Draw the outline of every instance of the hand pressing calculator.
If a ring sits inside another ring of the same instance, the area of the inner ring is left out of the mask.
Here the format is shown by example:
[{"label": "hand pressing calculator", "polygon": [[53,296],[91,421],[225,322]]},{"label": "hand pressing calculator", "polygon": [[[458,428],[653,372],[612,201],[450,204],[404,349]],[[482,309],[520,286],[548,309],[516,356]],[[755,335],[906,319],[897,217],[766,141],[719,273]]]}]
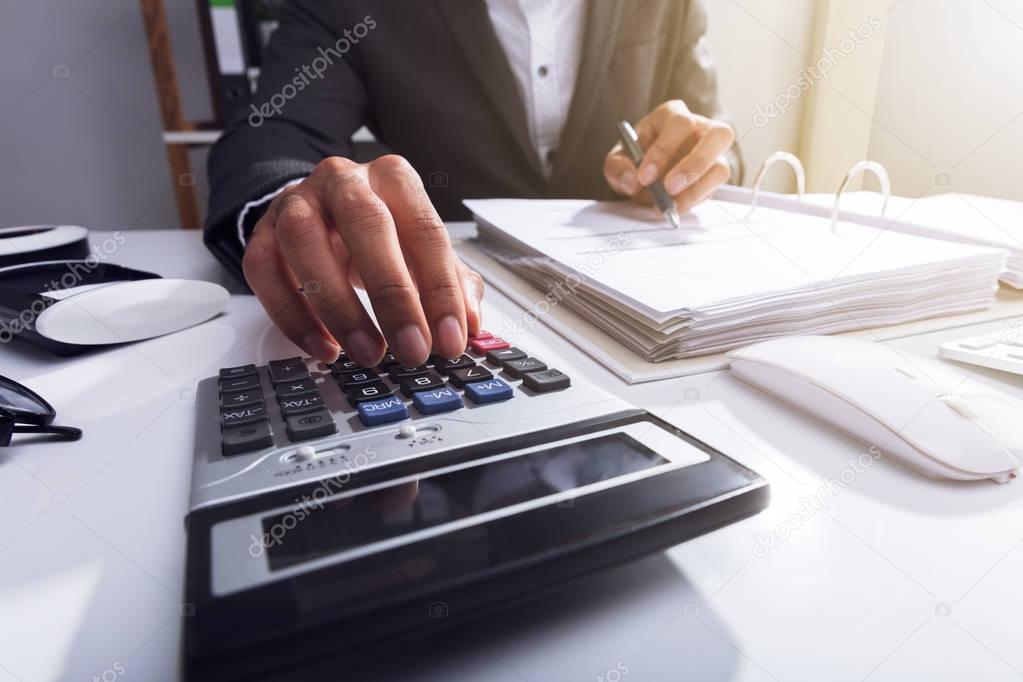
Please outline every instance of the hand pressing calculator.
[{"label": "hand pressing calculator", "polygon": [[[477,356],[485,355],[486,366],[466,353],[450,361],[434,356],[423,367],[403,367],[389,352],[377,368],[363,368],[342,356],[328,368],[335,382],[319,382],[313,378],[306,360],[297,357],[269,362],[266,383],[253,364],[222,369],[219,375],[222,453],[226,456],[240,454],[273,446],[275,429],[285,434],[289,442],[299,442],[336,434],[339,427],[331,413],[346,406],[354,412],[363,426],[372,427],[407,420],[413,415],[424,416],[457,411],[468,405],[485,405],[510,400],[516,395],[509,381],[520,382],[526,396],[567,389],[571,383],[569,376],[486,332],[471,339],[470,349]],[[341,401],[324,402],[323,390],[342,393]],[[408,439],[416,433],[413,422],[399,432]],[[267,402],[275,403],[279,410],[268,410]],[[500,370],[503,378],[494,375]]]},{"label": "hand pressing calculator", "polygon": [[429,628],[479,615],[585,573],[662,549],[756,513],[767,505],[768,486],[761,477],[676,428],[545,361],[542,356],[482,332],[456,360],[433,357],[422,367],[404,367],[388,354],[376,368],[360,367],[343,357],[329,366],[299,357],[227,368],[198,384],[196,438],[189,512],[186,599],[196,610],[185,622],[185,667],[188,680],[226,680],[298,670],[314,661],[355,659]]}]

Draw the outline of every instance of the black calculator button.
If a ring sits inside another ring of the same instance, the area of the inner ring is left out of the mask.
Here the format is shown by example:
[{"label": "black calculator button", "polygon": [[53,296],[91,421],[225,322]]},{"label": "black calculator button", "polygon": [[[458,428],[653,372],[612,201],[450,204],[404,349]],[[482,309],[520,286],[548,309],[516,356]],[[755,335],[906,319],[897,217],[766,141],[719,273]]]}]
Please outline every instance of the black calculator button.
[{"label": "black calculator button", "polygon": [[442,374],[449,374],[452,370],[465,368],[474,366],[476,364],[474,359],[467,355],[463,354],[459,358],[451,360],[443,360],[435,364],[435,370]]},{"label": "black calculator button", "polygon": [[222,394],[244,391],[251,392],[259,392],[260,387],[260,383],[258,375],[251,375],[236,378],[220,379],[220,389]]},{"label": "black calculator button", "polygon": [[375,370],[362,368],[358,371],[343,374],[338,377],[338,381],[342,389],[346,389],[351,386],[357,384],[375,380],[379,378],[378,374]]},{"label": "black calculator button", "polygon": [[257,391],[239,391],[241,392],[223,394],[220,401],[222,410],[236,409],[263,403],[263,397],[261,392]]},{"label": "black calculator button", "polygon": [[311,377],[306,377],[298,380],[283,382],[275,386],[275,388],[278,398],[288,398],[304,394],[316,392],[317,388],[316,382]]},{"label": "black calculator button", "polygon": [[462,388],[468,383],[487,380],[491,379],[494,375],[487,369],[479,365],[471,367],[451,370],[449,376],[451,383],[457,387]]},{"label": "black calculator button", "polygon": [[242,408],[225,409],[221,414],[222,423],[225,428],[229,427],[238,426],[267,419],[267,413],[264,404],[261,403]]},{"label": "black calculator button", "polygon": [[423,374],[405,377],[401,379],[400,383],[402,391],[407,397],[412,398],[415,392],[437,389],[444,387],[444,379],[435,372],[430,371]]},{"label": "black calculator button", "polygon": [[265,420],[245,425],[224,428],[222,435],[222,453],[226,456],[239,454],[272,446],[273,440],[269,422]]},{"label": "black calculator button", "polygon": [[331,372],[335,378],[340,378],[350,373],[360,371],[365,369],[353,361],[347,359],[347,358],[343,356],[329,366]]},{"label": "black calculator button", "polygon": [[393,393],[393,389],[382,381],[378,379],[369,382],[350,386],[347,390],[348,400],[355,406],[362,402],[384,398],[389,396]]},{"label": "black calculator button", "polygon": [[298,441],[330,435],[336,433],[337,428],[332,416],[327,410],[322,409],[316,412],[287,416],[286,421],[287,433],[290,441]]},{"label": "black calculator button", "polygon": [[378,365],[381,372],[386,372],[393,366],[401,364],[394,355],[393,353],[387,352]]},{"label": "black calculator button", "polygon": [[234,367],[225,368],[219,369],[219,378],[222,380],[248,376],[252,376],[256,374],[256,367],[252,364]]},{"label": "black calculator button", "polygon": [[503,366],[505,362],[524,359],[527,357],[527,353],[516,347],[509,347],[509,348],[493,350],[486,353],[486,360],[499,366]]},{"label": "black calculator button", "polygon": [[545,369],[547,370],[527,373],[523,375],[523,385],[538,393],[541,393],[564,389],[570,386],[570,378],[559,370],[555,369]]},{"label": "black calculator button", "polygon": [[274,384],[304,378],[309,376],[309,371],[303,359],[298,357],[282,360],[269,362],[268,366],[271,379]]},{"label": "black calculator button", "polygon": [[525,373],[540,372],[548,369],[547,365],[539,359],[527,357],[526,358],[507,361],[503,365],[504,371],[510,378],[517,379],[521,378]]},{"label": "black calculator button", "polygon": [[288,398],[281,398],[279,401],[282,413],[286,416],[319,410],[323,407],[323,401],[320,393],[312,393]]},{"label": "black calculator button", "polygon": [[413,367],[403,367],[399,365],[389,367],[388,374],[391,380],[395,382],[399,382],[406,377],[420,375],[429,371],[428,367],[424,365]]}]

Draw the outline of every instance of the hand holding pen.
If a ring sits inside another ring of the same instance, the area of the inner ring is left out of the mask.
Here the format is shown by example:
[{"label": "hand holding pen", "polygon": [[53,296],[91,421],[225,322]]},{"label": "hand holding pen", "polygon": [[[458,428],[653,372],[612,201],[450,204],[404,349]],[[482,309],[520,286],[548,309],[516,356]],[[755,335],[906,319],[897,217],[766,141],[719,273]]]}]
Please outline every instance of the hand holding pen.
[{"label": "hand holding pen", "polygon": [[672,100],[659,106],[641,120],[634,129],[626,121],[619,125],[619,137],[623,139],[606,156],[604,168],[605,177],[612,189],[648,206],[652,203],[676,229],[682,223],[679,216],[707,198],[731,176],[731,167],[723,157],[734,144],[735,132],[728,124],[691,113],[681,100]]}]

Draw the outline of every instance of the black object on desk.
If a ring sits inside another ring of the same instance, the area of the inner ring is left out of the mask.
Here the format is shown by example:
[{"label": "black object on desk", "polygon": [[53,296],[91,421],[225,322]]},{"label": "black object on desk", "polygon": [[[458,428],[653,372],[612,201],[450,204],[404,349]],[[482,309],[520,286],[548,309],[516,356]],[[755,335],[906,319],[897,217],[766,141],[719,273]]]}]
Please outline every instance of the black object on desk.
[{"label": "black object on desk", "polygon": [[52,426],[56,413],[52,406],[40,396],[21,384],[0,375],[0,446],[8,446],[14,433],[51,436],[60,440],[78,440],[82,434],[81,430],[73,427]]}]

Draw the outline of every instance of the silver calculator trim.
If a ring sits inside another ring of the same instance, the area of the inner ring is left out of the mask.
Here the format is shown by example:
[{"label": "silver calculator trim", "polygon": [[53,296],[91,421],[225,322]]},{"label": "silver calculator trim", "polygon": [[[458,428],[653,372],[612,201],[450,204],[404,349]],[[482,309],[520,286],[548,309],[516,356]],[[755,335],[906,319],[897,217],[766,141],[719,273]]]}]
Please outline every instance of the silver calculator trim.
[{"label": "silver calculator trim", "polygon": [[[401,477],[345,491],[317,500],[320,505],[403,483],[413,482],[450,472],[525,455],[560,445],[595,439],[601,436],[623,433],[644,444],[668,462],[644,470],[619,476],[577,488],[567,493],[556,493],[410,533],[355,547],[289,567],[271,572],[266,550],[258,544],[263,535],[262,522],[264,518],[295,511],[296,505],[281,505],[217,523],[211,527],[211,591],[217,598],[417,542],[552,504],[562,502],[704,462],[711,458],[707,453],[658,426],[647,422],[641,422],[560,439],[436,469],[425,473]],[[228,558],[237,556],[245,557],[241,564]],[[262,550],[254,554],[251,550],[254,546]]]},{"label": "silver calculator trim", "polygon": [[[275,428],[273,446],[249,453],[224,457],[220,451],[220,422],[214,415],[219,415],[219,390],[216,376],[200,381],[196,396],[196,433],[189,512],[357,471],[363,471],[463,447],[516,436],[630,410],[631,405],[582,380],[573,379],[573,385],[562,391],[534,394],[516,381],[497,375],[512,387],[516,397],[501,403],[486,405],[467,404],[458,411],[433,415],[420,415],[410,407],[411,418],[385,425],[366,427],[359,421],[355,411],[337,388],[322,390],[325,405],[334,415],[339,433],[302,442],[290,442],[281,428]],[[265,365],[257,368],[268,410],[277,410],[276,400]],[[310,376],[322,387],[335,382],[328,371],[314,370]],[[300,448],[315,448],[316,456],[304,461],[289,461]],[[402,425],[415,424],[421,435],[407,440],[399,435]]]}]

